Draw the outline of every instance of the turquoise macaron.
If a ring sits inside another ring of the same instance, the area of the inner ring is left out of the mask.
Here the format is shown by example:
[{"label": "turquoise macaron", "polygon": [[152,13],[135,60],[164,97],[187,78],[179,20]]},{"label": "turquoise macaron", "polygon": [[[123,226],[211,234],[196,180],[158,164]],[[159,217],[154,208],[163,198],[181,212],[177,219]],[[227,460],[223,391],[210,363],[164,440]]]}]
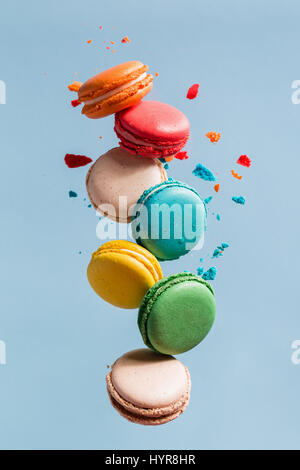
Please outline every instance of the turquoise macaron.
[{"label": "turquoise macaron", "polygon": [[143,246],[155,255],[160,261],[177,259],[186,254],[198,244],[203,239],[206,226],[206,220],[207,216],[205,204],[196,190],[188,185],[170,178],[166,181],[151,187],[144,191],[133,211],[132,234],[137,243]]},{"label": "turquoise macaron", "polygon": [[201,342],[207,335],[211,329],[215,319],[216,308],[214,292],[210,284],[197,275],[187,272],[183,272],[166,277],[160,280],[148,290],[143,299],[138,312],[138,326],[142,336],[145,345],[157,352],[168,355],[173,355],[185,352],[193,348]]}]

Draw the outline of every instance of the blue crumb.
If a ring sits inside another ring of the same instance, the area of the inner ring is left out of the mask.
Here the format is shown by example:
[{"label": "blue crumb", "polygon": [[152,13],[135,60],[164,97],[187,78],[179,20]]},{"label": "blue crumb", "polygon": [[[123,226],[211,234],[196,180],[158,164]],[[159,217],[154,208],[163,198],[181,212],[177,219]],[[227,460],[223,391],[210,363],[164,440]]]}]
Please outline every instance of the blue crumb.
[{"label": "blue crumb", "polygon": [[204,258],[200,258],[200,259],[201,264],[204,260]]},{"label": "blue crumb", "polygon": [[82,254],[82,251],[79,251],[78,254]]},{"label": "blue crumb", "polygon": [[202,278],[205,280],[214,280],[216,276],[217,272],[217,269],[215,267],[211,267],[203,274]]},{"label": "blue crumb", "polygon": [[238,196],[233,196],[232,198],[232,202],[233,201],[237,204],[239,204],[244,205],[245,203],[245,198],[242,196],[236,197]]},{"label": "blue crumb", "polygon": [[212,200],[213,196],[210,196],[204,199],[204,203],[207,204]]},{"label": "blue crumb", "polygon": [[86,207],[91,208],[92,206],[92,204],[88,204],[88,206]]},{"label": "blue crumb", "polygon": [[204,270],[204,268],[200,267],[198,267],[197,270],[197,275],[200,276],[203,274]]},{"label": "blue crumb", "polygon": [[193,171],[192,173],[196,176],[207,181],[215,181],[216,179],[214,175],[211,171],[201,164],[199,163]]},{"label": "blue crumb", "polygon": [[221,218],[219,214],[217,214],[216,218],[219,222],[221,219]]},{"label": "blue crumb", "polygon": [[165,164],[164,165],[164,169],[167,169],[165,170],[169,169],[169,165],[167,163]]},{"label": "blue crumb", "polygon": [[70,190],[68,194],[69,194],[69,198],[75,198],[79,195],[77,193],[71,190]]},{"label": "blue crumb", "polygon": [[212,258],[217,258],[221,256],[223,256],[223,254],[221,250],[220,251],[219,247],[215,249],[213,253]]}]

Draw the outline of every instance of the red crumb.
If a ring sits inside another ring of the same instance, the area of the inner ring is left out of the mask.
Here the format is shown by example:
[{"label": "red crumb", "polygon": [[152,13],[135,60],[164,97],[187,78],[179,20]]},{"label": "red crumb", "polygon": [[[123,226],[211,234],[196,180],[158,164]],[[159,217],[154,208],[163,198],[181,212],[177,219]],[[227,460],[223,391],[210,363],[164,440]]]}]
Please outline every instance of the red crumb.
[{"label": "red crumb", "polygon": [[158,77],[159,76],[158,72],[155,72],[155,76]]},{"label": "red crumb", "polygon": [[88,42],[87,43],[89,44],[93,41],[90,39],[86,41]]},{"label": "red crumb", "polygon": [[197,97],[200,85],[198,84],[193,84],[188,90],[186,97],[187,98],[191,100],[196,98]]},{"label": "red crumb", "polygon": [[237,161],[236,163],[249,168],[251,164],[251,162],[250,158],[246,155],[241,155]]},{"label": "red crumb", "polygon": [[108,50],[111,48],[108,46],[105,48]]},{"label": "red crumb", "polygon": [[72,100],[71,103],[72,106],[75,107],[79,106],[81,103],[79,100],[75,99],[76,100]]},{"label": "red crumb", "polygon": [[218,142],[221,136],[221,133],[216,133],[211,131],[206,134],[206,138],[207,136],[213,144],[214,143]]},{"label": "red crumb", "polygon": [[129,36],[126,36],[122,38],[121,42],[124,43],[128,43],[132,41],[127,37]]},{"label": "red crumb", "polygon": [[220,186],[220,184],[216,184],[214,187],[214,190],[217,192],[219,192]]},{"label": "red crumb", "polygon": [[69,85],[68,84],[68,89],[71,91],[78,92],[79,88],[81,87],[82,83],[77,81],[73,81],[73,83]]},{"label": "red crumb", "polygon": [[178,152],[175,156],[175,158],[180,160],[184,160],[189,158],[189,156],[188,156],[186,151],[181,151],[183,152]]},{"label": "red crumb", "polygon": [[99,26],[99,28],[101,31],[103,27],[101,26]]},{"label": "red crumb", "polygon": [[92,162],[92,159],[83,155],[66,154],[64,160],[66,164],[69,168],[76,168],[84,166]]},{"label": "red crumb", "polygon": [[231,170],[231,173],[234,178],[241,180],[242,179],[242,175],[237,175],[239,174],[233,171],[235,170]]}]

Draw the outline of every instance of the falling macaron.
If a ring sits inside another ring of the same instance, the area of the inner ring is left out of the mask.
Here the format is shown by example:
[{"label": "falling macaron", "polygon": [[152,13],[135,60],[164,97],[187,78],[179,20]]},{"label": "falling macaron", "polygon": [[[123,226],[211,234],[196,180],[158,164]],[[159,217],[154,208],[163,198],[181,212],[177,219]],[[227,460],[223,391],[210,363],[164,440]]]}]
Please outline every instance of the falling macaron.
[{"label": "falling macaron", "polygon": [[138,200],[145,190],[151,186],[164,182],[167,178],[166,172],[161,162],[157,159],[142,158],[138,156],[132,155],[122,148],[118,147],[108,151],[97,160],[91,167],[88,172],[86,180],[86,185],[89,198],[94,208],[101,214],[114,221],[127,223],[131,221],[133,209]]},{"label": "falling macaron", "polygon": [[115,113],[138,103],[152,88],[153,77],[151,74],[147,74],[148,66],[139,61],[129,61],[113,67],[98,74],[91,78],[81,85],[78,91],[78,100],[83,103],[82,113],[88,117],[94,119],[101,118]]},{"label": "falling macaron", "polygon": [[166,157],[172,156],[179,152],[185,145],[188,140],[190,131],[190,125],[186,116],[178,109],[170,105],[156,101],[141,101],[136,105],[119,112],[115,115],[115,131],[120,140],[120,145],[130,152],[134,154],[151,158]]},{"label": "falling macaron", "polygon": [[179,361],[172,357],[158,354],[148,349],[138,349],[126,353],[114,362],[111,372],[106,377],[108,395],[113,406],[121,416],[134,423],[144,425],[160,425],[174,420],[184,412],[189,402],[191,385],[189,370]]}]

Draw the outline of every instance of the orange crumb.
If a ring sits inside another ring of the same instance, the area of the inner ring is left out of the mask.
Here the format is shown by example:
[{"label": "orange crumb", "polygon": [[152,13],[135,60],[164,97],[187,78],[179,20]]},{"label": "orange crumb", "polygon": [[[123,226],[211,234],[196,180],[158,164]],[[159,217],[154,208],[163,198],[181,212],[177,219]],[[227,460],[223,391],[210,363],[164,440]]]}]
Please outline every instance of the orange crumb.
[{"label": "orange crumb", "polygon": [[86,41],[88,42],[87,43],[89,44],[93,41],[90,39]]},{"label": "orange crumb", "polygon": [[115,53],[115,49],[113,49],[112,52]]},{"label": "orange crumb", "polygon": [[68,89],[71,91],[78,92],[79,88],[81,87],[82,83],[77,81],[72,81],[74,82],[70,85],[68,85]]},{"label": "orange crumb", "polygon": [[129,36],[126,36],[122,38],[121,42],[124,43],[128,43],[132,41],[127,37]]},{"label": "orange crumb", "polygon": [[211,131],[206,134],[206,138],[207,136],[213,144],[214,143],[218,142],[221,136],[221,133],[216,133]]},{"label": "orange crumb", "polygon": [[155,76],[158,77],[159,76],[158,72],[155,72]]},{"label": "orange crumb", "polygon": [[214,190],[217,192],[219,192],[220,186],[220,184],[216,184],[214,187]]},{"label": "orange crumb", "polygon": [[102,139],[104,137],[100,136],[99,138]]},{"label": "orange crumb", "polygon": [[242,175],[237,175],[239,174],[233,171],[235,170],[231,170],[231,172],[232,176],[236,178],[237,179],[241,180],[242,179]]},{"label": "orange crumb", "polygon": [[112,45],[116,43],[114,41],[110,41],[110,42]]},{"label": "orange crumb", "polygon": [[111,366],[107,364],[107,369],[111,368],[109,367]]}]

